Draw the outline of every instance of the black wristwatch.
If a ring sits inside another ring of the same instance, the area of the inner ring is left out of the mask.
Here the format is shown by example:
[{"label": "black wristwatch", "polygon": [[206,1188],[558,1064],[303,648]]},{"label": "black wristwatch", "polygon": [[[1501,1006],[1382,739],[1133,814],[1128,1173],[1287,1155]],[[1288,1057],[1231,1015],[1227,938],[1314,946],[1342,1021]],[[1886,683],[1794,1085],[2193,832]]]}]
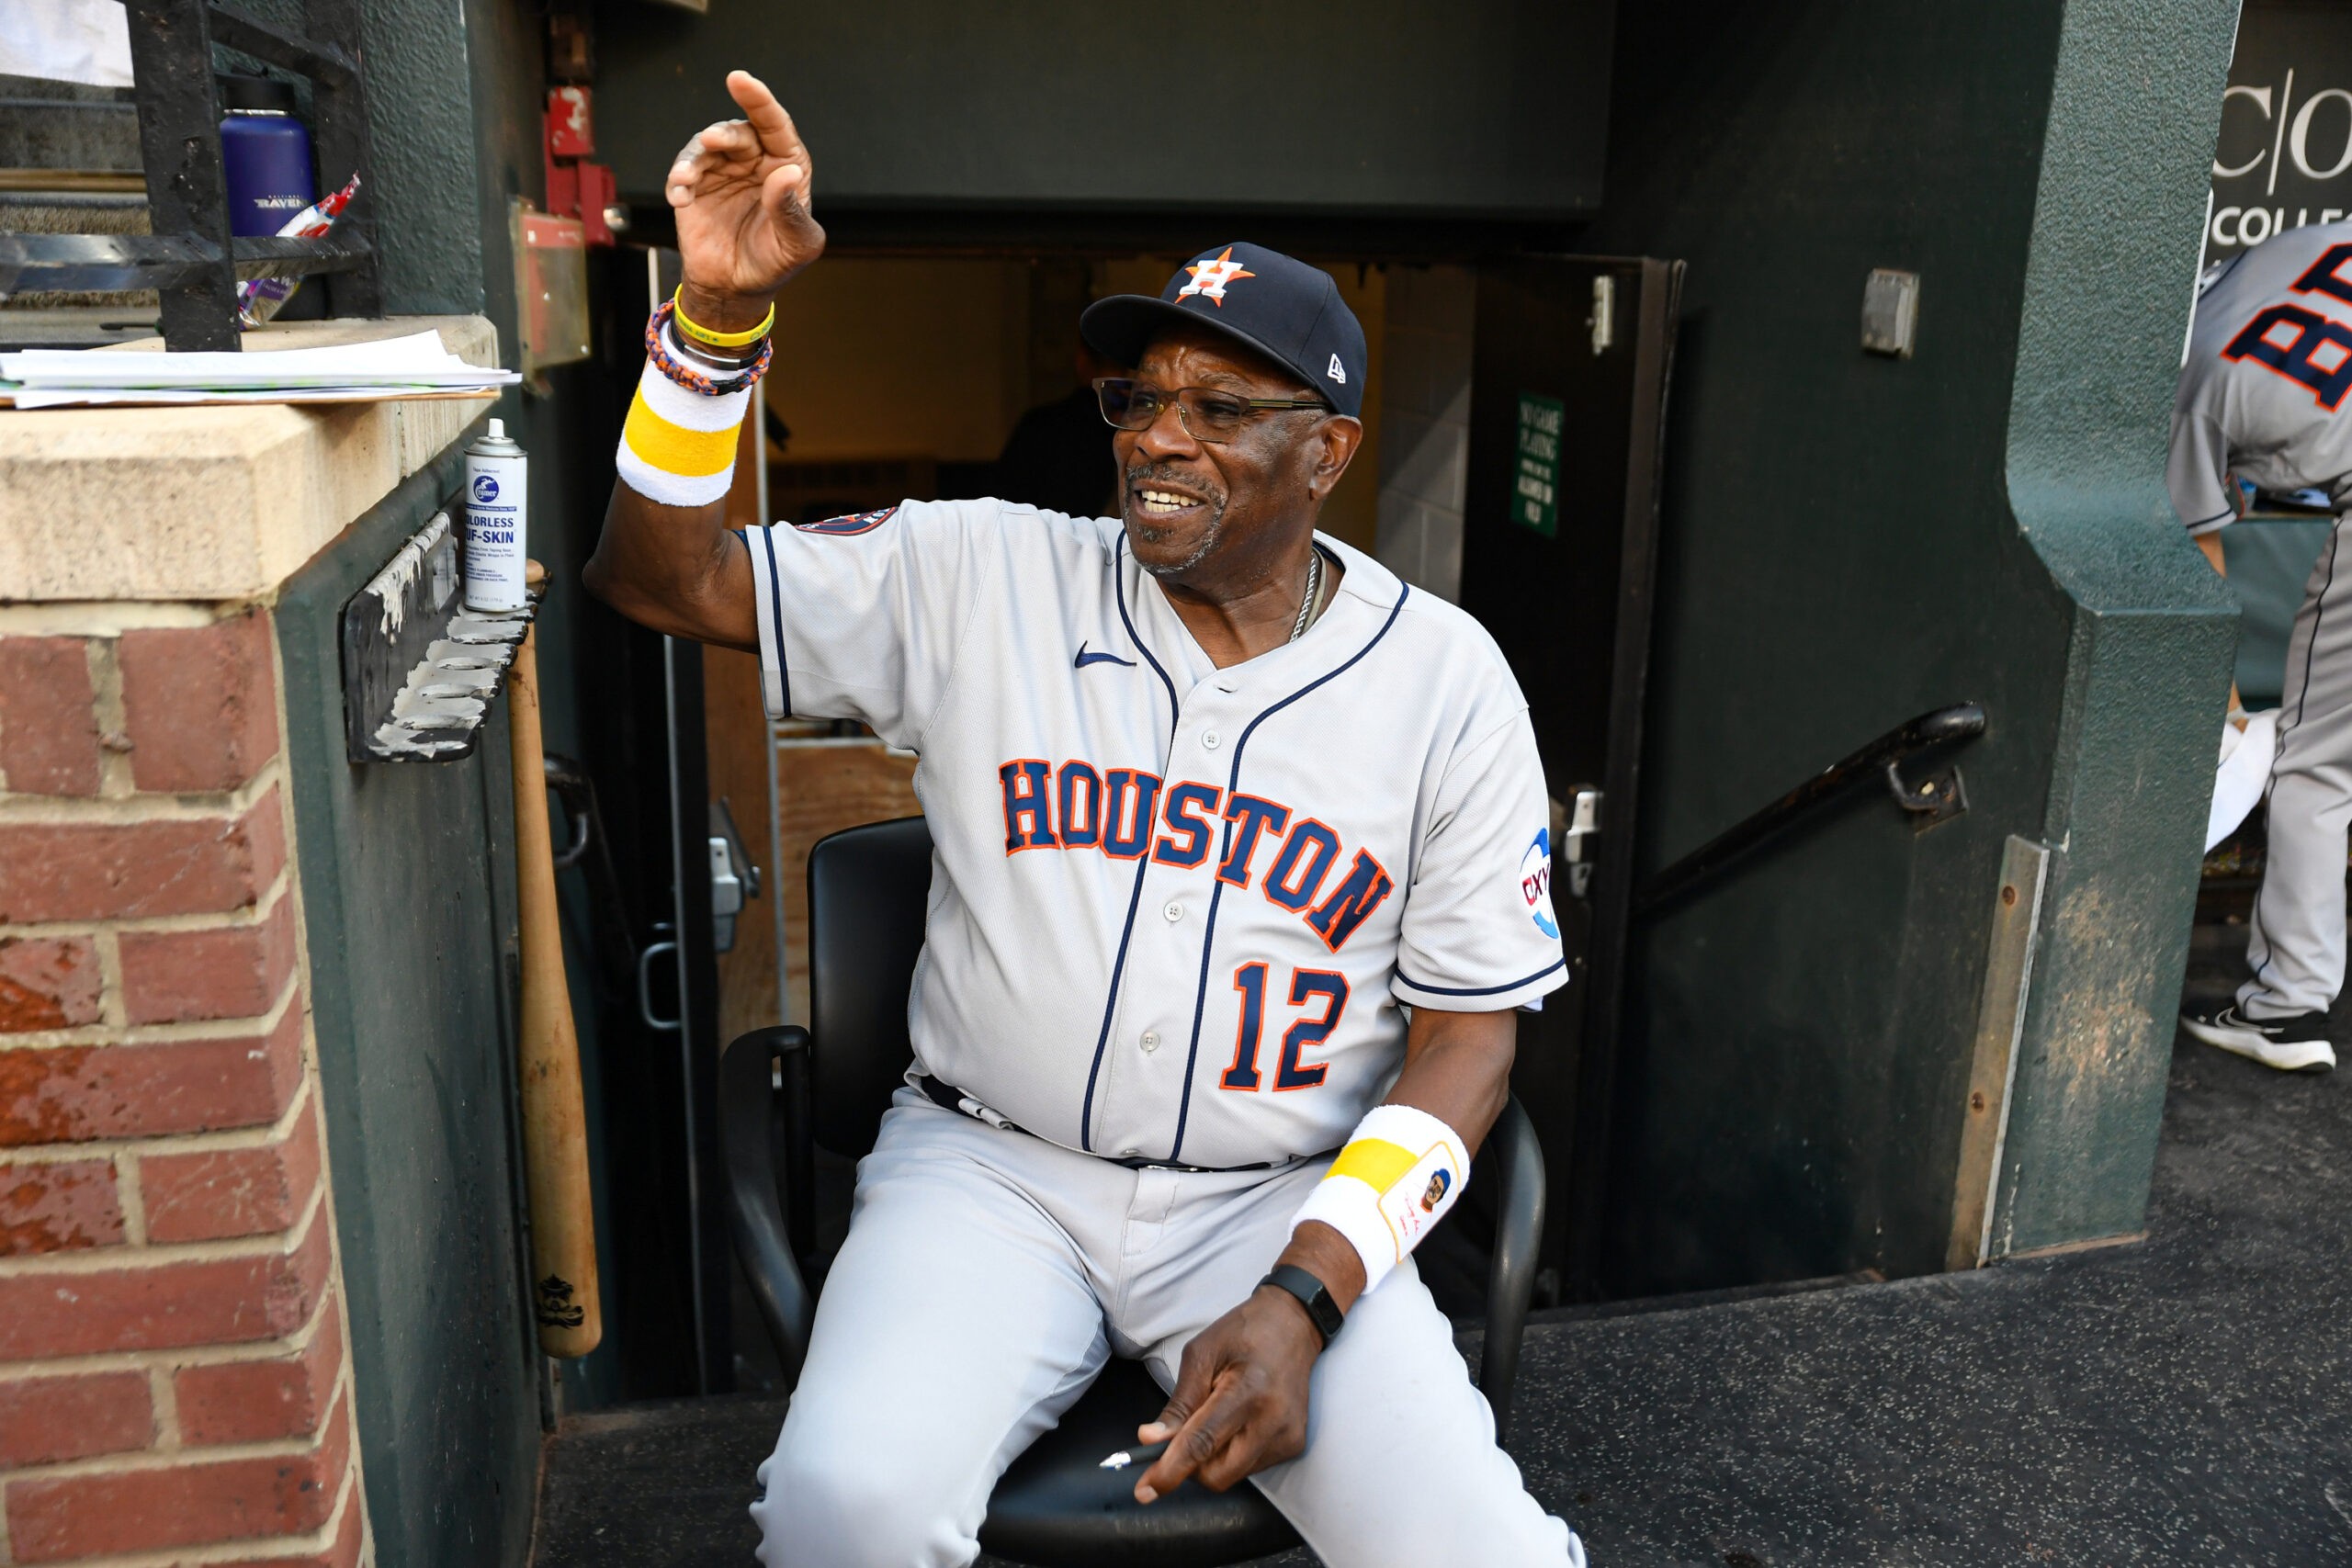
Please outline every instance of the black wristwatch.
[{"label": "black wristwatch", "polygon": [[1301,1303],[1326,1348],[1341,1329],[1345,1316],[1322,1280],[1309,1271],[1295,1265],[1278,1265],[1260,1281],[1261,1286],[1272,1286],[1291,1294]]}]

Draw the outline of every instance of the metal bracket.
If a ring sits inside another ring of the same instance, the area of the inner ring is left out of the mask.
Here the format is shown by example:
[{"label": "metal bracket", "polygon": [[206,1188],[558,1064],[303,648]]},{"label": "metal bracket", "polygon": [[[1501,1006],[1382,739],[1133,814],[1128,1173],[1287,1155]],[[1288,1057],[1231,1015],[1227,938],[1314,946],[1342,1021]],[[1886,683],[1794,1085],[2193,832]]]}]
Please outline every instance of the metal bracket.
[{"label": "metal bracket", "polygon": [[1569,893],[1579,898],[1588,897],[1594,863],[1587,857],[1588,840],[1597,836],[1600,830],[1599,816],[1603,795],[1598,788],[1586,787],[1576,790],[1563,835],[1563,858],[1567,866]]},{"label": "metal bracket", "polygon": [[458,598],[456,545],[447,510],[416,533],[342,609],[340,641],[348,761],[356,764],[386,761],[428,762],[458,760],[473,754],[480,729],[516,649],[528,629],[533,608],[499,615],[469,614]]},{"label": "metal bracket", "polygon": [[1886,763],[1885,774],[1891,793],[1897,805],[1913,816],[1915,828],[1924,829],[1965,813],[1968,807],[1963,781],[1956,763],[1913,782],[1905,782],[1896,762]]}]

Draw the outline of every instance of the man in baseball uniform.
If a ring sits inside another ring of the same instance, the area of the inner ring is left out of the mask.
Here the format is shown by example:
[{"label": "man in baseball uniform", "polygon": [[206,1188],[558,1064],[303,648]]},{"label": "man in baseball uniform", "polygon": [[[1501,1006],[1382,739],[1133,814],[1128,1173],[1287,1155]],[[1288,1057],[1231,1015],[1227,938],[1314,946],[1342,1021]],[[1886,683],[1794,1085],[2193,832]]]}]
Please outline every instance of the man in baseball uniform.
[{"label": "man in baseball uniform", "polygon": [[1550,902],[1546,795],[1524,702],[1494,644],[1473,621],[1312,526],[1360,442],[1365,339],[1327,275],[1260,246],[1218,244],[1181,268],[1159,297],[1098,300],[1081,321],[1089,343],[1132,371],[1098,383],[1120,477],[1121,519],[1072,517],[994,501],[913,502],[806,526],[726,531],[718,505],[779,288],[821,252],[808,152],[769,91],[740,72],[728,84],[747,118],[702,131],[668,175],[685,281],[657,318],[590,587],[647,626],[759,654],[771,712],[858,719],[921,757],[915,782],[937,847],[923,953],[910,1004],[916,1061],[859,1173],[852,1227],[823,1289],[806,1365],[753,1511],[771,1568],[967,1564],[996,1479],[1117,1354],[1144,1359],[1170,1394],[1138,1440],[1169,1444],[1136,1485],[1147,1504],[1184,1480],[1260,1485],[1331,1568],[1581,1566],[1582,1544],[1526,1494],[1408,1254],[1459,1196],[1471,1156],[1505,1101],[1519,1010],[1565,980]]},{"label": "man in baseball uniform", "polygon": [[2327,1011],[2341,989],[2346,970],[2347,823],[2352,823],[2352,559],[2340,560],[2352,495],[2352,222],[2296,228],[2233,257],[2201,290],[2175,410],[2167,480],[2176,509],[2219,570],[2223,566],[2218,533],[2239,516],[2240,479],[2267,492],[2318,488],[2335,499],[2340,518],[2312,574],[2291,634],[2268,793],[2267,863],[2250,928],[2249,959],[2255,973],[2230,1002],[2184,1012],[2183,1026],[2198,1039],[2285,1070],[2330,1070],[2336,1057],[2326,1033]]}]

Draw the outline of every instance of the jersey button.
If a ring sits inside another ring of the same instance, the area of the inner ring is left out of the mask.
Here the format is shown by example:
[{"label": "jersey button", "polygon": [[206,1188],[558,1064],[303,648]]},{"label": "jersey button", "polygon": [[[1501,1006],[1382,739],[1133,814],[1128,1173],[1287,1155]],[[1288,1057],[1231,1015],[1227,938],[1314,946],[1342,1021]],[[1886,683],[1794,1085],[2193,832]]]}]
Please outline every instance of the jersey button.
[{"label": "jersey button", "polygon": [[1160,1043],[1160,1038],[1156,1031],[1146,1031],[1140,1035],[1139,1042],[1141,1049],[1147,1053],[1156,1052]]},{"label": "jersey button", "polygon": [[1171,900],[1164,906],[1162,912],[1165,919],[1171,923],[1178,922],[1183,918],[1184,908],[1181,902]]},{"label": "jersey button", "polygon": [[1204,732],[1201,738],[1201,742],[1204,749],[1212,750],[1218,749],[1221,744],[1221,737],[1216,730],[1211,729]]}]

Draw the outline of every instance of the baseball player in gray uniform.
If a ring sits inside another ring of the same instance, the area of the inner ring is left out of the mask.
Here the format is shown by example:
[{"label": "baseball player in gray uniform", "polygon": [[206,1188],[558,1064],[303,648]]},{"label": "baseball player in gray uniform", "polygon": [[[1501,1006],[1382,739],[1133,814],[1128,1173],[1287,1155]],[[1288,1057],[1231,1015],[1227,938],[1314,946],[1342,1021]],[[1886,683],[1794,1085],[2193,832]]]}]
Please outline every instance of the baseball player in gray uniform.
[{"label": "baseball player in gray uniform", "polygon": [[916,1060],[858,1176],[852,1229],[824,1286],[806,1365],[753,1510],[771,1568],[967,1564],[994,1482],[1115,1355],[1141,1358],[1170,1393],[1137,1440],[1169,1445],[1136,1483],[1147,1505],[1186,1478],[1261,1486],[1331,1568],[1581,1568],[1578,1539],[1526,1494],[1409,1254],[1460,1194],[1471,1155],[1505,1101],[1517,1010],[1566,977],[1550,901],[1546,795],[1524,702],[1494,643],[1474,621],[1313,526],[1361,440],[1365,340],[1328,275],[1259,246],[1215,245],[1180,270],[1158,298],[1115,297],[1088,308],[1083,336],[1130,372],[1096,384],[1113,435],[1121,518],[1078,518],[992,501],[908,503],[807,526],[725,531],[718,504],[780,287],[820,253],[808,152],[770,93],[741,72],[728,85],[747,117],[700,132],[668,175],[685,282],[655,319],[590,587],[647,626],[759,654],[771,712],[858,719],[921,757],[915,781],[936,846],[925,942],[909,1010]]},{"label": "baseball player in gray uniform", "polygon": [[2230,1002],[2184,1012],[2183,1026],[2198,1039],[2285,1070],[2329,1070],[2335,1064],[2325,1017],[2344,981],[2346,961],[2347,824],[2352,822],[2352,560],[2341,560],[2352,495],[2352,222],[2292,229],[2233,258],[2201,290],[2174,415],[2167,482],[2176,509],[2220,570],[2220,531],[2240,515],[2238,479],[2268,492],[2319,488],[2336,502],[2340,518],[2312,574],[2290,637],[2267,808],[2268,852],[2250,931],[2249,959],[2255,973]]}]

